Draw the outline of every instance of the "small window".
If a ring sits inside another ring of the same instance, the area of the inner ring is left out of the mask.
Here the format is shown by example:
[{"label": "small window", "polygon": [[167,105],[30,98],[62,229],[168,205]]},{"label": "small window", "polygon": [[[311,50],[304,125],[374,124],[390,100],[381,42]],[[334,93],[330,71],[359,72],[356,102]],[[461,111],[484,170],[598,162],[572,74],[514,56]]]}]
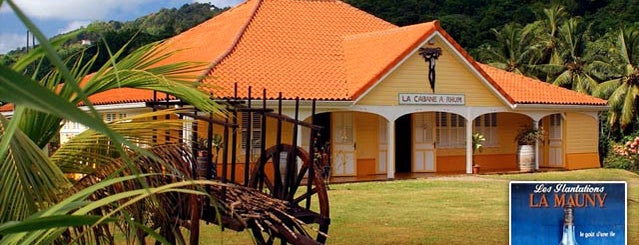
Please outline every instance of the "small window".
[{"label": "small window", "polygon": [[552,114],[554,115],[550,115],[550,123],[549,134],[549,138],[554,139],[561,139],[561,133],[562,135],[561,128],[561,121],[562,119],[560,114]]},{"label": "small window", "polygon": [[106,113],[105,117],[105,121],[107,122],[111,122],[116,120],[117,119],[116,117],[116,113]]},{"label": "small window", "polygon": [[[251,149],[255,150],[260,149],[262,142],[261,143],[262,121],[262,116],[258,113],[245,112],[241,113],[242,131],[241,129],[242,135],[242,146],[241,144],[242,149],[246,149],[247,144],[247,140],[250,140],[251,144]],[[249,126],[251,127],[250,132],[249,131]]]},{"label": "small window", "polygon": [[483,134],[486,139],[483,145],[486,146],[498,146],[498,141],[497,126],[498,124],[497,113],[489,113],[491,114],[486,114],[479,117],[474,120],[474,132]]},{"label": "small window", "polygon": [[443,112],[436,112],[437,138],[437,143],[439,147],[446,148],[463,148],[465,145],[465,120],[467,120],[460,115]]}]

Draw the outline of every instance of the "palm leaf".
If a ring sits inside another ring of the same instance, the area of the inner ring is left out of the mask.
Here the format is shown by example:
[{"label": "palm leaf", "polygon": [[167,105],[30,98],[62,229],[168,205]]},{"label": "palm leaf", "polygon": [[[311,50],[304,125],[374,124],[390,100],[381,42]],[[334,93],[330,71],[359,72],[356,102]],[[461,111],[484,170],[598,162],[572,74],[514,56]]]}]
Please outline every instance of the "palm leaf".
[{"label": "palm leaf", "polygon": [[615,90],[622,84],[621,79],[614,79],[599,84],[595,89],[593,92],[593,95],[600,98],[606,99],[608,100]]},{"label": "palm leaf", "polygon": [[[106,65],[92,78],[96,86],[82,87],[79,82],[86,76],[88,64],[78,64],[69,69],[44,36],[11,0],[6,0],[8,4],[39,41],[41,49],[26,57],[15,69],[0,65],[0,98],[15,105],[15,109],[10,121],[1,116],[0,153],[0,187],[2,196],[0,223],[40,217],[63,215],[87,203],[85,198],[98,189],[90,188],[81,191],[85,197],[82,201],[72,197],[62,200],[57,197],[60,192],[68,190],[68,183],[58,168],[52,164],[40,147],[48,142],[48,138],[56,132],[62,119],[81,123],[106,136],[112,144],[115,152],[119,152],[125,166],[133,166],[132,162],[125,153],[125,149],[138,152],[140,156],[152,158],[156,157],[112,130],[103,122],[88,99],[88,95],[115,88],[127,87],[154,89],[172,94],[206,111],[219,111],[220,107],[210,100],[208,95],[197,90],[199,85],[190,80],[196,70],[192,64],[162,65],[157,63],[168,57],[171,53],[145,53],[149,48],[133,55],[128,59],[119,57],[120,52],[113,55],[111,65]],[[58,239],[63,229],[43,230],[29,232],[13,233],[4,237],[1,243],[48,243]],[[54,73],[47,75],[43,81],[36,81],[23,75],[19,70],[42,55],[47,58],[55,67]],[[84,112],[77,107],[78,102],[88,106],[89,113]],[[140,182],[141,189],[147,187],[144,182]],[[42,134],[37,133],[36,127],[40,127]],[[132,179],[139,179],[139,175],[132,175]],[[108,182],[112,178],[108,176],[103,181]],[[136,173],[133,167],[129,173]]]},{"label": "palm leaf", "polygon": [[36,231],[42,229],[61,228],[61,227],[65,228],[71,226],[85,226],[97,224],[101,222],[114,222],[118,219],[109,218],[104,220],[102,216],[86,215],[51,215],[38,218],[27,219],[23,222],[10,222],[0,225],[0,235],[5,235],[15,233]]},{"label": "palm leaf", "polygon": [[597,88],[598,84],[599,84],[595,78],[587,74],[581,74],[577,77],[579,86],[580,87],[576,90],[585,94],[592,95],[593,91]]},{"label": "palm leaf", "polygon": [[[120,152],[113,149],[113,143],[107,137],[92,130],[86,130],[72,138],[63,145],[51,156],[51,160],[66,173],[72,173],[89,174],[94,172],[96,168],[111,163],[116,159],[120,157]],[[181,110],[159,110],[161,111],[151,112],[125,118],[109,123],[110,128],[135,144],[143,146],[153,146],[157,144],[153,139],[154,136],[165,135],[167,131],[180,132],[188,121],[181,119],[152,120],[152,118],[164,118],[168,115],[174,115]],[[173,137],[178,134],[173,133],[167,135]],[[177,142],[180,139],[172,139]]]},{"label": "palm leaf", "polygon": [[[207,195],[204,193],[187,187],[206,185],[219,185],[218,182],[205,180],[177,182],[150,188],[130,190],[107,196],[98,200],[88,201],[90,196],[101,189],[139,178],[157,176],[157,174],[145,174],[136,176],[123,176],[102,181],[84,189],[72,195],[55,205],[34,214],[21,222],[11,222],[0,225],[0,235],[4,236],[0,241],[3,244],[46,244],[52,242],[70,227],[81,226],[88,228],[107,222],[114,222],[119,221],[132,222],[128,219],[118,220],[113,217],[128,207],[152,196],[168,193],[183,193],[191,195]],[[98,216],[90,215],[94,210],[105,209],[110,210],[105,216]],[[151,233],[159,241],[169,243],[156,233]],[[90,232],[93,229],[82,229]],[[147,229],[146,232],[154,232]],[[80,234],[84,237],[88,234]],[[39,226],[45,222],[50,222]]]},{"label": "palm leaf", "polygon": [[611,110],[620,112],[623,110],[623,106],[624,102],[625,101],[629,91],[629,87],[624,84],[622,84],[616,88],[613,92],[608,99],[609,107],[610,105]]},{"label": "palm leaf", "polygon": [[635,108],[635,103],[637,95],[639,95],[639,90],[637,86],[633,86],[627,89],[629,90],[626,92],[626,96],[624,97],[623,106],[622,111],[621,109],[620,126],[623,128],[632,123],[633,119],[636,117]]},{"label": "palm leaf", "polygon": [[561,73],[554,79],[553,84],[559,86],[564,86],[562,87],[570,86],[573,84],[572,75],[570,70],[565,70]]},{"label": "palm leaf", "polygon": [[6,151],[10,153],[1,158],[0,164],[0,208],[0,223],[21,220],[27,217],[38,210],[58,201],[61,191],[69,188],[70,184],[66,179],[58,167],[50,162],[45,152],[36,145],[24,134],[20,130],[16,130],[10,137],[5,130],[10,121],[0,115],[0,136],[3,140],[10,139]]}]

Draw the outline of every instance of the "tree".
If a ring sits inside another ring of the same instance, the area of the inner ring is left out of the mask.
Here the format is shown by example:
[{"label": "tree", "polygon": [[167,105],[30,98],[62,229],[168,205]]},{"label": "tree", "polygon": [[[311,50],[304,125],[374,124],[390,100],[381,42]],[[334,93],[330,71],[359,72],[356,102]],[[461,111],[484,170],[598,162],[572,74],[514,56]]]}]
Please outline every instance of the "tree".
[{"label": "tree", "polygon": [[522,30],[521,26],[515,23],[510,23],[505,25],[499,30],[493,28],[491,31],[494,35],[496,39],[495,45],[484,45],[479,48],[477,52],[478,60],[486,63],[492,66],[511,72],[519,74],[527,74],[528,69],[535,64],[536,58],[535,50],[531,48],[532,37]]},{"label": "tree", "polygon": [[600,69],[606,69],[611,78],[605,82],[601,83],[596,90],[594,95],[608,100],[610,106],[609,115],[609,124],[614,127],[618,126],[623,129],[637,119],[637,111],[639,99],[639,25],[635,24],[621,29],[615,39],[611,41],[614,46],[609,53],[611,60],[618,60],[621,62],[607,65],[602,65]]},{"label": "tree", "polygon": [[533,35],[536,40],[534,40],[535,48],[540,49],[542,55],[541,63],[555,64],[559,65],[563,64],[559,49],[559,29],[562,23],[567,19],[568,15],[562,6],[554,5],[543,10],[543,17],[539,17],[538,20],[526,26],[524,32],[528,35]]},{"label": "tree", "polygon": [[586,94],[592,94],[592,91],[597,87],[598,82],[594,77],[590,75],[594,69],[592,65],[591,60],[587,58],[587,44],[589,41],[589,33],[582,25],[579,18],[574,17],[563,22],[559,29],[557,37],[557,47],[556,51],[557,55],[555,63],[543,64],[538,66],[548,75],[546,77],[550,79],[549,82],[555,85],[564,87]]}]

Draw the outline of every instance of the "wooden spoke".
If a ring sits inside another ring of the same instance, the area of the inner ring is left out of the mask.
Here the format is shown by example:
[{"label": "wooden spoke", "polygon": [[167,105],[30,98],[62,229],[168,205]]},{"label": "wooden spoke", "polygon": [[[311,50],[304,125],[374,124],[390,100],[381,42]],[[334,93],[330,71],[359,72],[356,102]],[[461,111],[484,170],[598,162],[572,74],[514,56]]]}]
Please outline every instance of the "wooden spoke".
[{"label": "wooden spoke", "polygon": [[[271,234],[261,231],[256,237],[265,237],[260,241],[269,242],[272,235],[295,244],[307,244],[309,238],[316,243],[324,243],[330,222],[328,196],[321,173],[320,167],[312,163],[308,153],[304,149],[285,144],[273,146],[266,150],[265,156],[259,157],[260,161],[250,176],[249,187],[255,188],[265,193],[288,202],[291,207],[289,214],[313,228],[303,227],[293,222],[284,222],[285,227],[276,228],[284,231],[277,234]],[[307,207],[306,200],[316,204]],[[313,176],[309,176],[311,166],[314,171]],[[312,188],[306,188],[309,180]],[[318,234],[312,238],[311,234]],[[251,229],[255,233],[257,229]],[[296,154],[292,158],[291,154]],[[291,161],[288,159],[296,159]]]},{"label": "wooden spoke", "polygon": [[298,204],[303,201],[315,194],[317,194],[318,190],[318,188],[312,188],[310,192],[306,192],[302,194],[293,200],[294,203]]}]

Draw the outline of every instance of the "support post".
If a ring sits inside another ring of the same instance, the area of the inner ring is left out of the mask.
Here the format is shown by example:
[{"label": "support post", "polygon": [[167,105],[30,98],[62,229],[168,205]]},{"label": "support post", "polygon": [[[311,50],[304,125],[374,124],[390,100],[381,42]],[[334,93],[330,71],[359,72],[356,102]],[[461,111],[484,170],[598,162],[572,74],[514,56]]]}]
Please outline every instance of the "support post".
[{"label": "support post", "polygon": [[473,138],[472,133],[473,135],[472,128],[472,122],[470,119],[466,119],[466,173],[468,174],[472,174],[473,156],[472,142]]},{"label": "support post", "polygon": [[395,175],[395,121],[390,119],[387,125],[388,141],[387,148],[388,146],[387,153],[387,178],[390,179],[394,179]]},{"label": "support post", "polygon": [[[537,139],[535,142],[535,160],[534,165],[535,163],[534,170],[537,171],[539,170],[539,142]],[[533,126],[535,130],[538,130],[538,126],[539,122],[538,120],[533,120]]]},{"label": "support post", "polygon": [[[244,185],[247,186],[249,185],[249,173],[251,156],[252,140],[252,112],[250,110],[245,112],[247,116],[246,117],[248,121],[246,122],[242,122],[246,127],[246,132],[245,136],[243,136],[246,143],[245,148],[245,155],[244,178]],[[251,109],[251,92],[252,88],[250,85],[248,88],[247,105],[248,109]],[[261,177],[259,172],[257,177]]]}]

